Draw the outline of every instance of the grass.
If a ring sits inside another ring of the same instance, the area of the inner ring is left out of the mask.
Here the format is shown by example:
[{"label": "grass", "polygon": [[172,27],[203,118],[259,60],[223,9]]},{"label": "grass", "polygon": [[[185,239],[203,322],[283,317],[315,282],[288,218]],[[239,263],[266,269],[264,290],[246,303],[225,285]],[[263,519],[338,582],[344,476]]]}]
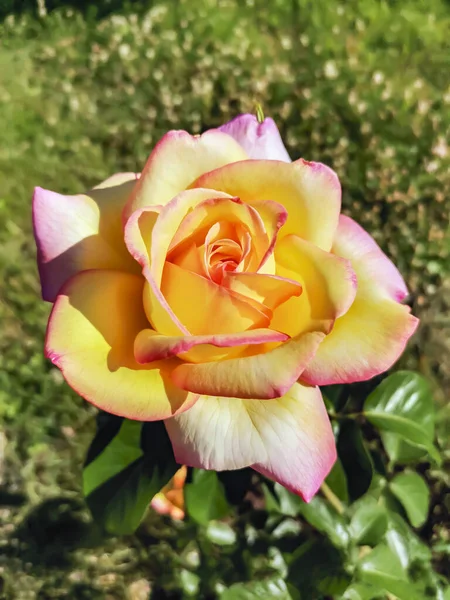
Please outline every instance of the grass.
[{"label": "grass", "polygon": [[[399,266],[410,286],[414,310],[423,323],[402,364],[423,371],[434,383],[439,404],[450,391],[449,274],[450,151],[447,144],[450,122],[450,92],[448,44],[450,8],[443,0],[395,2],[274,0],[269,5],[264,0],[169,0],[139,4],[140,17],[130,9],[96,20],[92,14],[59,9],[40,19],[32,15],[8,16],[0,27],[0,113],[2,117],[0,136],[0,389],[1,445],[6,446],[1,474],[3,486],[0,523],[8,549],[0,559],[7,597],[24,598],[131,598],[130,586],[143,578],[154,580],[163,561],[143,552],[139,540],[110,542],[104,547],[86,542],[89,552],[69,546],[64,556],[39,556],[42,539],[40,519],[82,528],[86,514],[79,506],[81,461],[93,427],[93,410],[73,394],[41,353],[49,307],[40,301],[30,216],[31,194],[35,185],[73,194],[120,170],[140,170],[155,143],[167,129],[182,128],[195,133],[225,121],[240,112],[253,111],[257,101],[278,123],[291,156],[323,161],[335,169],[342,180],[344,210],[366,227]],[[450,413],[441,409],[440,436],[445,437]],[[173,532],[156,523],[159,536],[171,538]],[[61,545],[55,525],[53,550]]]}]

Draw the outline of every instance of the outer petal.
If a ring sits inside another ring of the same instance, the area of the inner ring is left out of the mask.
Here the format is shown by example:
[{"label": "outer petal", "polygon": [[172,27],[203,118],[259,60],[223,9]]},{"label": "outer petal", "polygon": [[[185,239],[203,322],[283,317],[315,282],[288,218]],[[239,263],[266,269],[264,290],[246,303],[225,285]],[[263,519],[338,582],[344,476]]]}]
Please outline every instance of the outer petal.
[{"label": "outer petal", "polygon": [[347,312],[355,298],[357,286],[356,277],[349,261],[335,256],[292,234],[280,241],[276,248],[275,254],[277,265],[277,271],[281,276],[296,280],[301,284],[304,293],[299,297],[294,297],[274,311],[271,327],[292,335],[318,328],[316,323],[324,323],[328,321],[330,330],[335,319]]},{"label": "outer petal", "polygon": [[242,146],[249,158],[254,159],[267,159],[291,162],[290,158],[283,143],[277,127],[272,118],[266,118],[261,124],[253,114],[242,114],[220,127],[219,130],[231,136]]},{"label": "outer petal", "polygon": [[191,183],[204,173],[230,163],[248,158],[243,149],[231,136],[216,130],[210,130],[200,136],[192,136],[184,131],[172,131],[166,134],[158,143],[151,154],[142,172],[139,182],[124,211],[125,220],[137,209],[152,205],[165,205],[179,193],[189,187]]},{"label": "outer petal", "polygon": [[408,292],[406,285],[400,273],[393,263],[384,253],[375,241],[362,227],[349,217],[341,215],[335,237],[332,251],[337,255],[350,260],[358,278],[358,284],[361,291],[373,295],[385,295],[400,302],[407,296]]},{"label": "outer petal", "polygon": [[283,398],[267,402],[233,398],[201,397],[193,407],[182,415],[166,420],[165,424],[173,445],[176,460],[181,463],[200,468],[219,470],[231,470],[250,466],[274,479],[309,501],[317,491],[336,459],[336,450],[329,420],[318,388],[309,387],[296,383]]},{"label": "outer petal", "polygon": [[347,314],[336,321],[332,332],[326,337],[318,351],[302,375],[302,379],[313,384],[324,385],[362,381],[369,379],[389,369],[402,353],[408,340],[418,326],[418,319],[409,313],[409,307],[398,304],[391,300],[379,298],[371,299],[358,296]]},{"label": "outer petal", "polygon": [[281,397],[289,390],[302,373],[316,352],[319,345],[326,335],[322,332],[316,331],[311,333],[306,333],[290,340],[268,352],[216,362],[196,364],[182,364],[172,372],[172,379],[178,387],[200,394],[224,396],[224,397],[268,399]]},{"label": "outer petal", "polygon": [[105,180],[94,187],[93,189],[104,189],[112,187],[116,187],[124,183],[137,180],[140,176],[140,173],[128,172],[123,172],[114,174]]},{"label": "outer petal", "polygon": [[341,201],[341,188],[336,174],[328,167],[320,163],[307,162],[301,159],[289,164],[278,161],[257,160],[237,162],[212,171],[198,178],[192,187],[213,188],[237,197],[254,206],[258,201],[271,200],[283,205],[288,214],[287,221],[278,234],[278,238],[294,233],[327,251],[331,248],[338,223]]},{"label": "outer petal", "polygon": [[333,252],[350,260],[358,278],[358,286],[356,298],[349,311],[336,321],[333,331],[326,338],[302,376],[307,381],[321,385],[344,383],[367,380],[389,369],[402,353],[408,340],[417,328],[418,319],[411,315],[409,307],[398,304],[396,300],[402,299],[407,294],[407,289],[397,269],[368,234],[350,218],[341,215],[339,226],[333,247]]},{"label": "outer petal", "polygon": [[66,196],[40,188],[35,189],[33,201],[33,223],[38,252],[38,263],[42,287],[42,293],[45,300],[53,301],[63,283],[79,271],[95,268],[114,269],[137,272],[135,263],[127,251],[123,239],[121,220],[122,209],[135,184],[137,175],[133,173],[124,173],[113,176],[85,195]]},{"label": "outer petal", "polygon": [[62,371],[66,380],[79,394],[98,407],[108,412],[136,420],[157,420],[167,418],[191,406],[196,397],[176,388],[170,381],[169,374],[177,363],[176,359],[144,365],[138,364],[134,358],[133,351],[134,340],[138,332],[149,326],[142,308],[142,295],[143,279],[138,276],[117,271],[95,270],[81,273],[72,278],[63,288],[54,305],[47,331],[46,354]]},{"label": "outer petal", "polygon": [[192,348],[200,346],[206,347],[205,350],[210,350],[211,346],[222,348],[244,347],[250,345],[278,342],[282,342],[288,339],[287,335],[268,329],[256,329],[240,333],[198,336],[182,336],[174,337],[161,335],[153,330],[145,329],[139,333],[135,340],[134,349],[134,353],[137,361],[141,364],[148,363],[157,360],[161,360],[172,356],[186,353]]}]

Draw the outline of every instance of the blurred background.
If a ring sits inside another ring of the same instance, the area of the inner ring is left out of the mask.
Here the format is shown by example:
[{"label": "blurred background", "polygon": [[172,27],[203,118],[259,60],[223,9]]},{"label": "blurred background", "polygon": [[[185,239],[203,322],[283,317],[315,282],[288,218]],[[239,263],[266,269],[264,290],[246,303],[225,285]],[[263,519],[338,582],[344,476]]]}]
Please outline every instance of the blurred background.
[{"label": "blurred background", "polygon": [[[450,155],[448,143],[450,120],[450,4],[443,0],[341,0],[160,0],[124,1],[0,0],[0,598],[37,599],[147,599],[152,589],[154,598],[199,597],[190,575],[196,560],[191,544],[199,534],[192,524],[184,525],[151,513],[137,535],[125,539],[99,540],[92,532],[81,492],[81,466],[94,429],[94,409],[76,396],[64,383],[60,372],[43,358],[43,340],[49,305],[41,302],[30,216],[32,188],[37,185],[64,193],[78,193],[118,171],[140,171],[153,146],[168,129],[185,129],[193,134],[219,125],[242,112],[254,112],[256,103],[277,122],[290,155],[327,163],[339,174],[343,188],[343,211],[359,221],[397,264],[410,286],[414,314],[421,318],[421,326],[399,365],[418,370],[432,382],[438,414],[438,440],[448,437],[450,377]],[[201,577],[233,582],[237,563],[229,558],[236,546],[218,545],[209,557]],[[440,472],[434,492],[438,514],[421,535],[427,544],[445,537],[441,506],[446,473]],[[262,557],[261,570],[274,558]],[[247,553],[244,538],[238,553]]]}]

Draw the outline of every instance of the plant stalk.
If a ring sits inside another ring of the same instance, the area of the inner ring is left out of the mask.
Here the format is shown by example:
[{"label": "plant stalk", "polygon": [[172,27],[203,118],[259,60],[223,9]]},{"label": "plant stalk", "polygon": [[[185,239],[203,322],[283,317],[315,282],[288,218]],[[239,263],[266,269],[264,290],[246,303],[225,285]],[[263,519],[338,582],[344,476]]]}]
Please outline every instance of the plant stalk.
[{"label": "plant stalk", "polygon": [[345,512],[345,508],[340,500],[324,481],[321,486],[321,492],[333,507],[339,514],[343,514]]}]

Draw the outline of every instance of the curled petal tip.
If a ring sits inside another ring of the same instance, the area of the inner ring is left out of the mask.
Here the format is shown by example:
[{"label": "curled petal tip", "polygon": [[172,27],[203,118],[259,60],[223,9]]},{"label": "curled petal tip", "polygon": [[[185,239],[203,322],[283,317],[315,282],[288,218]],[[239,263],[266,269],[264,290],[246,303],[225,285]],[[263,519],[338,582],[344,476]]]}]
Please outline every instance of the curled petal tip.
[{"label": "curled petal tip", "polygon": [[256,111],[256,116],[252,114],[243,114],[238,116],[219,128],[219,130],[233,137],[242,147],[251,159],[264,159],[277,160],[285,162],[292,162],[285,147],[275,122],[270,118],[265,118],[260,105],[258,105]]}]

